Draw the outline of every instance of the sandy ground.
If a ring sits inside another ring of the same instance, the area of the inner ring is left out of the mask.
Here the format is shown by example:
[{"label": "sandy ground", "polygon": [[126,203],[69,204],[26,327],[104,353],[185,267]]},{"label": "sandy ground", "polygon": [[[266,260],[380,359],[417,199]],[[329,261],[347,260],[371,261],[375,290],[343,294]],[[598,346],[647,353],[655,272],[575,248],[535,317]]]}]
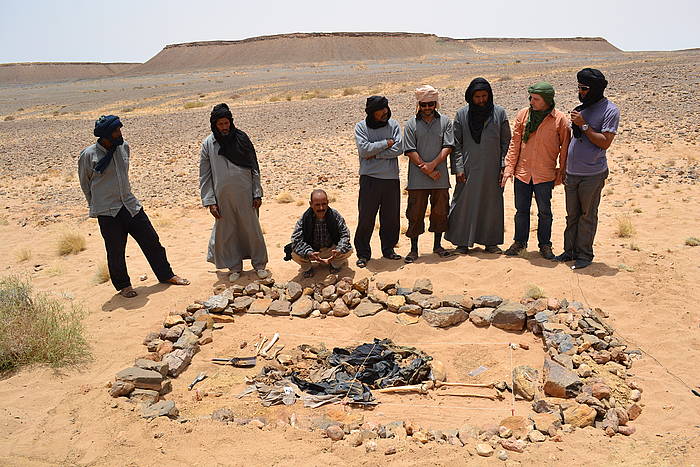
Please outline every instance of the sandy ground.
[{"label": "sandy ground", "polygon": [[[224,368],[200,386],[223,395],[195,402],[185,388],[199,371],[210,368],[204,360],[236,350],[239,342],[279,330],[286,345],[324,341],[328,346],[345,345],[380,337],[419,347],[444,361],[453,381],[482,364],[492,367],[483,379],[508,379],[511,355],[504,342],[529,342],[531,351],[513,351],[513,364],[538,362],[542,355],[533,336],[480,330],[467,323],[449,330],[433,329],[423,323],[401,327],[388,312],[362,319],[295,320],[245,315],[215,334],[214,344],[204,347],[189,369],[174,381],[174,399],[188,423],[160,419],[148,422],[108,395],[104,384],[146,350],[140,343],[148,331],[157,329],[166,313],[208,296],[223,279],[204,258],[212,219],[197,203],[198,143],[206,136],[208,107],[234,93],[244,96],[233,102],[236,122],[251,135],[259,152],[266,195],[261,213],[272,271],[279,281],[298,279],[296,265],[282,261],[282,249],[313,185],[327,188],[352,230],[356,224],[357,164],[351,126],[361,118],[365,91],[378,90],[388,94],[395,117],[404,122],[412,110],[410,87],[429,78],[444,91],[443,109],[450,117],[463,102],[463,90],[473,75],[493,77],[504,71],[497,64],[483,63],[416,72],[415,78],[376,69],[356,70],[359,94],[341,96],[351,80],[343,71],[295,70],[284,84],[266,77],[266,71],[249,70],[251,84],[260,75],[260,85],[248,98],[242,85],[205,99],[207,107],[183,110],[184,94],[211,93],[217,83],[202,87],[204,73],[143,78],[161,84],[141,96],[143,102],[159,102],[124,114],[124,133],[133,150],[132,185],[158,230],[175,271],[193,281],[189,288],[159,285],[133,241],[128,244],[128,265],[140,297],[130,300],[115,296],[110,284],[94,284],[95,267],[106,260],[96,221],[89,219],[74,174],[78,150],[91,143],[91,121],[101,113],[119,111],[141,81],[135,77],[98,96],[79,89],[103,85],[103,81],[20,88],[0,88],[0,114],[26,100],[57,108],[69,101],[81,114],[45,117],[40,110],[22,111],[16,120],[0,122],[2,274],[20,273],[32,278],[35,288],[87,308],[86,328],[93,352],[92,363],[56,371],[41,367],[27,368],[0,380],[0,462],[4,465],[221,465],[342,464],[449,465],[469,463],[497,464],[501,460],[470,457],[469,449],[440,445],[396,444],[397,455],[383,456],[389,440],[381,440],[374,454],[289,427],[270,430],[224,425],[200,418],[221,406],[272,420],[312,414],[300,407],[264,409],[253,398],[234,400],[248,371]],[[698,133],[693,119],[698,110],[698,54],[625,55],[616,62],[598,63],[612,84],[609,95],[622,109],[621,131],[609,152],[611,176],[604,191],[594,265],[578,273],[540,258],[533,246],[525,258],[493,257],[480,252],[442,260],[427,254],[413,265],[374,259],[366,270],[345,270],[352,277],[388,273],[409,285],[417,277],[430,277],[438,293],[496,294],[519,299],[530,284],[541,286],[549,296],[574,299],[605,310],[618,334],[647,353],[631,370],[642,384],[644,409],[632,437],[606,438],[602,431],[589,428],[564,436],[564,442],[530,446],[524,454],[510,453],[510,464],[659,465],[693,465],[700,462],[700,402],[679,379],[691,387],[700,386],[700,315],[699,308],[700,248],[683,244],[688,236],[700,237]],[[412,419],[427,427],[455,428],[466,422],[484,425],[527,410],[527,406],[508,402],[491,405],[381,396],[382,403],[374,411],[318,409],[313,413],[381,421]],[[526,86],[543,77],[556,84],[560,108],[573,108],[576,70],[592,62],[578,58],[555,64],[522,63],[509,65],[507,81],[494,81],[496,100],[507,108],[510,117],[525,104]],[[87,250],[61,259],[54,251],[58,235],[70,227],[87,236]],[[565,213],[563,189],[558,187],[553,198],[555,251],[560,252]],[[615,233],[620,216],[629,216],[637,232],[630,238],[619,238]],[[506,240],[512,236],[513,195],[511,184],[506,189]],[[324,88],[330,97],[301,100],[303,90]],[[181,96],[168,96],[165,85],[187,81]],[[280,193],[289,193],[297,202],[285,204],[274,201]],[[294,96],[291,101],[269,102],[279,92]],[[16,258],[21,248],[32,250],[28,262]],[[402,236],[397,250],[405,255],[409,242]],[[421,237],[421,250],[429,251],[430,238]],[[249,270],[240,282],[253,279]],[[406,161],[400,166],[405,181]]]}]

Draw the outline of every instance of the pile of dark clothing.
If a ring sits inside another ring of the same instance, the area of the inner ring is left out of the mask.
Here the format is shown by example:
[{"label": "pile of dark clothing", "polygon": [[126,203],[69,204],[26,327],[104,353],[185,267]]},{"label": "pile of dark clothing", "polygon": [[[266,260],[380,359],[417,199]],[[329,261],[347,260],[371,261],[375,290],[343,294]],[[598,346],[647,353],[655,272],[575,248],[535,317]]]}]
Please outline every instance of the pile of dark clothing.
[{"label": "pile of dark clothing", "polygon": [[418,384],[430,378],[432,357],[412,347],[397,346],[389,339],[375,339],[373,343],[365,343],[353,348],[334,348],[332,352],[319,355],[319,365],[303,377],[293,366],[286,373],[272,367],[265,367],[252,384],[241,396],[257,391],[265,406],[283,403],[288,405],[295,402],[297,397],[302,399],[306,406],[313,407],[346,399],[350,403],[368,406],[377,404],[370,390],[412,384]]}]

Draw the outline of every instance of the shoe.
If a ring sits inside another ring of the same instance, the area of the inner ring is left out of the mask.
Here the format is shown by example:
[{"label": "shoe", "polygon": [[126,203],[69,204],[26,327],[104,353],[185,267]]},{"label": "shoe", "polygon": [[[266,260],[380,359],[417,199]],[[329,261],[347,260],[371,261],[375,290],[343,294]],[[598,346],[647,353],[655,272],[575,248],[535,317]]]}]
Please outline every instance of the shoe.
[{"label": "shoe", "polygon": [[541,255],[544,259],[550,260],[554,260],[556,258],[552,251],[552,250],[551,246],[547,245],[542,245],[539,250]]},{"label": "shoe", "polygon": [[356,265],[361,268],[365,268],[366,267],[369,260],[365,258],[359,257],[356,262]]},{"label": "shoe", "polygon": [[571,254],[567,252],[563,252],[563,253],[554,257],[554,261],[561,262],[567,262],[572,261],[575,259]]},{"label": "shoe", "polygon": [[257,269],[255,271],[259,279],[264,279],[270,276],[270,272],[264,269]]},{"label": "shoe", "polygon": [[240,271],[236,272],[235,271],[229,274],[229,281],[232,282],[234,282],[240,278],[241,273]]},{"label": "shoe", "polygon": [[332,274],[337,274],[341,269],[342,268],[337,268],[332,265],[329,265],[329,273]]},{"label": "shoe", "polygon": [[457,254],[465,255],[469,254],[469,250],[468,246],[459,246],[453,251]]},{"label": "shoe", "polygon": [[408,264],[412,263],[416,261],[418,257],[418,252],[416,251],[410,251],[404,258],[405,263],[409,263]]},{"label": "shoe", "polygon": [[577,259],[571,269],[582,269],[587,267],[592,264],[592,262],[587,260],[581,259]]},{"label": "shoe", "polygon": [[314,271],[312,267],[311,269],[304,271],[302,275],[305,278],[310,278],[314,276]]},{"label": "shoe", "polygon": [[485,251],[486,253],[497,254],[502,254],[503,252],[501,248],[496,245],[487,245],[489,246],[485,246]]},{"label": "shoe", "polygon": [[453,255],[452,252],[446,250],[442,247],[438,247],[433,250],[433,253],[438,255],[440,257],[448,257]]},{"label": "shoe", "polygon": [[393,251],[390,252],[386,254],[383,254],[383,257],[392,260],[399,260],[403,257],[397,254]]},{"label": "shoe", "polygon": [[516,256],[522,251],[526,249],[526,246],[519,242],[513,242],[513,243],[504,253],[505,255],[510,256]]}]

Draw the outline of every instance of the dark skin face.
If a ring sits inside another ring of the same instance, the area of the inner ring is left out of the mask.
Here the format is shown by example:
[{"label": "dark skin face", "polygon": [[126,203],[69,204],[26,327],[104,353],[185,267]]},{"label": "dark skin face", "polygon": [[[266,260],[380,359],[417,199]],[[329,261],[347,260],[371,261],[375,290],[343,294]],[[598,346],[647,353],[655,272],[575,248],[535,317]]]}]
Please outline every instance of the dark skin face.
[{"label": "dark skin face", "polygon": [[221,134],[224,135],[228,135],[230,131],[230,121],[229,119],[224,117],[225,118],[219,118],[216,122],[216,127]]},{"label": "dark skin face", "polygon": [[375,121],[382,122],[387,122],[389,118],[389,112],[388,108],[384,108],[373,112],[373,117]]},{"label": "dark skin face", "polygon": [[318,192],[312,195],[310,202],[310,206],[314,213],[317,218],[320,219],[324,219],[328,209],[328,199],[326,194]]},{"label": "dark skin face", "polygon": [[[107,149],[109,149],[113,146],[110,140],[105,138],[100,138],[100,144]],[[122,133],[120,128],[116,128],[112,133],[111,136],[112,140],[115,140],[122,137]]]},{"label": "dark skin face", "polygon": [[434,116],[434,112],[436,108],[437,103],[433,101],[434,102],[420,102],[419,105],[420,113],[422,118],[430,119]]},{"label": "dark skin face", "polygon": [[487,105],[488,101],[488,91],[484,90],[476,90],[472,97],[473,104],[483,107]]}]

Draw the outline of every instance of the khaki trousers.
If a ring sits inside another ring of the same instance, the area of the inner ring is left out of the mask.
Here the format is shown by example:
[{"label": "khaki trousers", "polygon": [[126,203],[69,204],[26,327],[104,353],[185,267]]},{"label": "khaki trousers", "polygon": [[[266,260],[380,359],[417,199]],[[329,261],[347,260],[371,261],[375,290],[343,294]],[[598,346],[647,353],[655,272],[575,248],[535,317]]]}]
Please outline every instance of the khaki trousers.
[{"label": "khaki trousers", "polygon": [[[302,271],[307,271],[312,269],[312,261],[309,259],[303,257],[292,251],[292,258],[295,262],[301,266]],[[339,269],[345,264],[347,260],[352,254],[352,250],[342,254],[331,261],[331,264],[334,268]],[[328,248],[322,248],[319,252],[319,256],[324,259],[328,258],[332,255],[332,251],[336,246],[332,246]]]}]

